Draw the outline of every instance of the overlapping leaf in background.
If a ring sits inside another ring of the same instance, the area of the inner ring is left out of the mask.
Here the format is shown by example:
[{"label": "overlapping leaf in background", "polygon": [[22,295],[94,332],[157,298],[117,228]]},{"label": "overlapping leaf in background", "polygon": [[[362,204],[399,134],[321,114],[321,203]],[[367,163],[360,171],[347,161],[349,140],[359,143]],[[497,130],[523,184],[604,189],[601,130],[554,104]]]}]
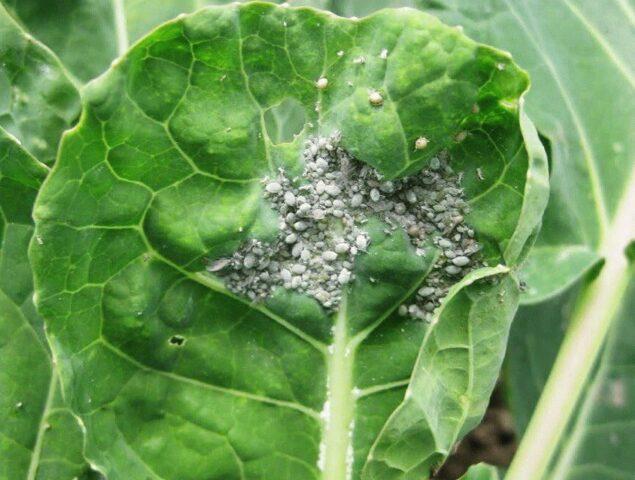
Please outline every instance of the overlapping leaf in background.
[{"label": "overlapping leaf in background", "polygon": [[[635,448],[635,439],[633,423],[635,416],[635,405],[632,400],[635,395],[635,331],[633,327],[633,312],[635,312],[635,276],[631,257],[628,277],[621,280],[625,285],[616,284],[617,288],[624,288],[622,303],[617,305],[615,316],[600,358],[586,387],[585,394],[580,403],[564,437],[558,448],[558,454],[550,466],[548,478],[561,479],[619,479],[632,477],[633,458],[631,453]],[[549,318],[558,319],[559,308],[549,314]]]},{"label": "overlapping leaf in background", "polygon": [[53,50],[72,73],[80,82],[86,82],[96,77],[105,71],[113,60],[127,50],[129,45],[158,25],[182,13],[187,13],[207,5],[227,3],[222,1],[168,0],[159,2],[112,0],[86,0],[75,2],[60,2],[53,6],[50,2],[38,0],[3,0],[3,2],[31,33]]}]

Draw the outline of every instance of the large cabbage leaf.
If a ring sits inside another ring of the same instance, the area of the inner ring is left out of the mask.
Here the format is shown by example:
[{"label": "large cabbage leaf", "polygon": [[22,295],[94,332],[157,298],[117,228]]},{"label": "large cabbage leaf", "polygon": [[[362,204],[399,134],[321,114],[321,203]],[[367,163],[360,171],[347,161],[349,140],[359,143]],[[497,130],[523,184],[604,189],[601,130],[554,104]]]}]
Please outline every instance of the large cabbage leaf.
[{"label": "large cabbage leaf", "polygon": [[[455,441],[479,421],[498,373],[519,293],[514,271],[539,223],[547,192],[545,155],[530,122],[522,114],[521,98],[528,80],[506,54],[475,43],[431,17],[413,10],[384,11],[357,22],[310,10],[253,4],[206,10],[165,24],[139,43],[99,79],[87,86],[82,121],[63,141],[58,161],[42,190],[35,209],[38,239],[31,246],[39,305],[59,365],[66,397],[86,428],[86,456],[110,478],[289,478],[374,478],[422,478],[444,459]],[[423,281],[435,255],[416,256],[402,235],[376,234],[371,252],[356,264],[358,276],[339,311],[330,318],[312,300],[282,293],[265,305],[253,305],[228,293],[217,280],[203,272],[206,258],[225,254],[271,219],[264,218],[259,179],[281,165],[297,172],[304,137],[342,130],[344,147],[389,177],[417,171],[441,148],[451,149],[456,167],[464,171],[466,195],[473,209],[469,219],[486,248],[489,261],[502,265],[480,270],[455,285],[432,327],[393,312]],[[289,103],[304,112],[305,122],[294,141],[279,143],[279,125],[266,119]],[[368,89],[379,89],[386,97],[381,109],[369,105]],[[431,140],[429,150],[413,151],[414,140],[424,133]],[[330,86],[320,93],[313,82],[324,75]],[[486,173],[485,181],[478,180],[477,167]],[[365,64],[352,61],[363,54]]]}]

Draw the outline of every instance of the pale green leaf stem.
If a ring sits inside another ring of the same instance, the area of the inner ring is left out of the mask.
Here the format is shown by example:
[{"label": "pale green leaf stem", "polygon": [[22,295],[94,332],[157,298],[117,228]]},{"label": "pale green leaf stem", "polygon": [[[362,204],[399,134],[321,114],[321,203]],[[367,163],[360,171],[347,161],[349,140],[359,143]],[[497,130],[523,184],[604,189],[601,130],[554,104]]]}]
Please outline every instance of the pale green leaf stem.
[{"label": "pale green leaf stem", "polygon": [[128,35],[126,23],[126,19],[124,9],[124,0],[112,0],[113,4],[114,21],[116,36],[117,52],[119,56],[123,55],[127,50],[129,46]]}]

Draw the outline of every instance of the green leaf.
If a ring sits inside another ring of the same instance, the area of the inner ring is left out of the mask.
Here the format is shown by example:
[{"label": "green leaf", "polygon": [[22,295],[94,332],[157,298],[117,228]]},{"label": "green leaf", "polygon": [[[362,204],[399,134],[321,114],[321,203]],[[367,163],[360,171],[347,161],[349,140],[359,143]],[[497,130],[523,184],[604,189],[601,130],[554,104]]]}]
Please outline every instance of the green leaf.
[{"label": "green leaf", "polygon": [[[598,479],[629,478],[635,466],[630,452],[635,441],[634,412],[628,399],[634,395],[633,356],[632,314],[633,310],[634,272],[632,263],[622,277],[613,275],[608,288],[615,294],[605,306],[610,328],[598,358],[579,395],[572,395],[575,409],[555,446],[552,459],[544,475],[554,479]],[[507,370],[512,409],[517,422],[524,431],[546,383],[550,368],[558,357],[557,347],[564,337],[566,346],[571,340],[564,336],[565,327],[570,320],[572,332],[586,314],[593,321],[598,321],[598,316],[590,316],[589,298],[597,298],[598,284],[603,279],[589,278],[550,301],[538,305],[523,308],[512,331],[511,345],[515,346],[508,359]],[[534,425],[551,422],[543,415],[531,419]],[[582,357],[585,351],[578,341],[577,354]],[[528,335],[523,343],[516,335]],[[548,399],[553,390],[553,386],[546,390]],[[557,340],[547,342],[553,335]],[[517,351],[526,344],[525,350]]]},{"label": "green leaf", "polygon": [[80,107],[79,95],[75,86],[55,56],[45,47],[24,31],[20,27],[10,16],[0,3],[0,126],[15,136],[28,151],[43,163],[53,163],[62,132],[71,126],[78,116]]},{"label": "green leaf", "polygon": [[[167,23],[134,46],[111,70],[86,87],[84,111],[79,125],[65,137],[56,165],[41,191],[35,209],[38,241],[31,248],[40,308],[59,367],[67,398],[86,428],[86,456],[112,479],[180,479],[344,479],[349,468],[354,478],[423,478],[444,459],[455,441],[480,420],[497,375],[518,296],[514,270],[536,228],[546,196],[546,157],[519,104],[528,80],[505,53],[475,43],[420,11],[384,11],[358,22],[311,10],[252,4],[205,10]],[[301,172],[300,153],[306,136],[328,133],[340,129],[344,148],[390,177],[416,172],[444,147],[451,151],[455,168],[464,172],[464,188],[472,209],[469,218],[491,262],[508,264],[479,271],[456,286],[433,326],[395,314],[395,309],[416,290],[429,271],[437,252],[416,256],[403,232],[387,237],[381,228],[373,232],[372,248],[355,266],[357,277],[339,311],[331,318],[313,300],[281,291],[265,305],[254,305],[232,295],[204,269],[207,259],[233,252],[244,239],[278,223],[266,215],[260,180],[280,167]],[[300,108],[306,121],[295,140],[277,144],[289,131],[284,118],[296,118]],[[382,107],[369,105],[369,88],[383,92]],[[431,141],[427,149],[415,152],[414,141],[423,134]],[[315,80],[326,75],[329,87],[318,91]],[[426,385],[432,383],[439,397],[432,398]],[[352,61],[364,54],[365,65]]]},{"label": "green leaf", "polygon": [[460,480],[499,480],[500,478],[496,467],[482,463],[480,463],[469,468],[465,475],[462,476]]},{"label": "green leaf", "polygon": [[59,383],[44,336],[41,319],[36,315],[32,299],[32,275],[27,256],[28,245],[33,233],[31,211],[36,193],[47,172],[46,168],[20,147],[17,140],[0,128],[0,393],[0,480],[34,479],[89,478],[89,469],[82,457],[82,435],[79,425],[59,396]]}]

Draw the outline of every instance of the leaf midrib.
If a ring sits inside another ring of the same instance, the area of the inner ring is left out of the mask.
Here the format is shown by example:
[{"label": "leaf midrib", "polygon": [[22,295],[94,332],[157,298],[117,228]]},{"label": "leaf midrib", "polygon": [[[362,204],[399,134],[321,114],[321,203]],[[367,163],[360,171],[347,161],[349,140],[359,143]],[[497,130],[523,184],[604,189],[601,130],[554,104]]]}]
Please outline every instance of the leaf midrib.
[{"label": "leaf midrib", "polygon": [[327,372],[328,387],[327,399],[323,413],[325,415],[321,449],[324,453],[323,464],[323,476],[325,480],[348,479],[351,467],[348,456],[352,438],[351,430],[355,409],[355,397],[353,393],[353,371],[355,351],[349,347],[349,343],[346,295],[343,294],[333,330],[333,342],[330,348]]}]

